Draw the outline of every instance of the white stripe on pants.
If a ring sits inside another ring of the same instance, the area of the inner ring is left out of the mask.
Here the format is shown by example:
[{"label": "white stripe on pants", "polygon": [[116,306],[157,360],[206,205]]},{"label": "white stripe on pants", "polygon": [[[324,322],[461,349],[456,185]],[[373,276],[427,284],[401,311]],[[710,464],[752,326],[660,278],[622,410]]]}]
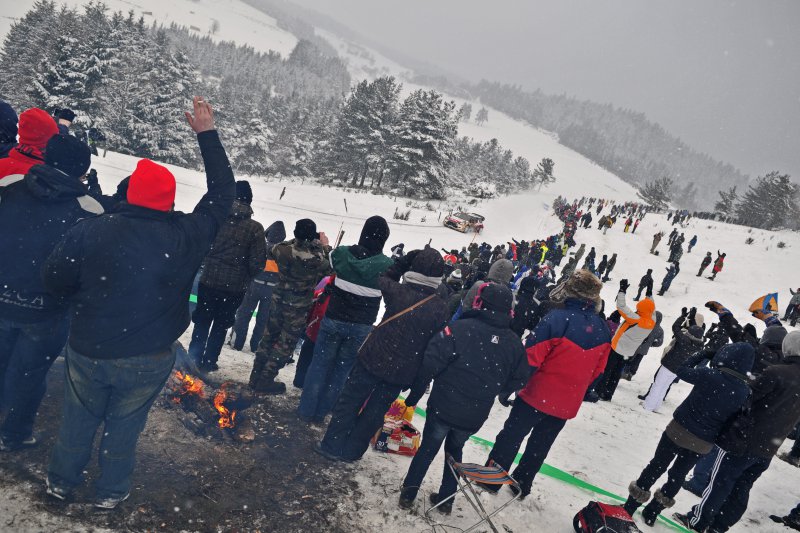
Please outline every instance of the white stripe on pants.
[{"label": "white stripe on pants", "polygon": [[657,372],[653,383],[643,405],[644,409],[650,411],[655,411],[660,408],[668,391],[670,386],[676,378],[676,374],[661,365]]},{"label": "white stripe on pants", "polygon": [[721,464],[725,457],[727,452],[719,448],[711,474],[709,482],[702,495],[701,502],[697,505],[693,506],[691,514],[690,523],[693,527],[698,524],[702,516],[703,509],[712,490],[718,472]]}]

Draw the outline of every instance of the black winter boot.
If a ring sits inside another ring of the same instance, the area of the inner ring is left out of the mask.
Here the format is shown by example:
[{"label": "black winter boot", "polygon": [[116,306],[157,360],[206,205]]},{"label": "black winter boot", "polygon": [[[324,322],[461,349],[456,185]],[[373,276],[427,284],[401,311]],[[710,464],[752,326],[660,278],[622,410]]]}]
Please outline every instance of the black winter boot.
[{"label": "black winter boot", "polygon": [[675,500],[664,495],[660,490],[657,490],[652,501],[644,508],[642,514],[645,524],[652,527],[655,523],[660,513],[665,509],[671,507],[675,504]]},{"label": "black winter boot", "polygon": [[627,513],[632,516],[641,505],[647,503],[650,499],[651,495],[650,491],[643,489],[636,484],[636,481],[632,481],[629,485],[629,492],[630,496],[623,506]]}]

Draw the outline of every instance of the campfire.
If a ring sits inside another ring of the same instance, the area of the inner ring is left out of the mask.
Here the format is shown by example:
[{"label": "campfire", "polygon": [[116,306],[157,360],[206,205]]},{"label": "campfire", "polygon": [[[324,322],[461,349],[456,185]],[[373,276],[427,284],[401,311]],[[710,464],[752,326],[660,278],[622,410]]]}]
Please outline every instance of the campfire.
[{"label": "campfire", "polygon": [[253,428],[240,415],[240,411],[250,406],[253,401],[249,393],[232,382],[224,382],[217,388],[198,377],[180,370],[175,370],[165,388],[165,393],[172,405],[180,405],[184,412],[195,416],[183,417],[182,421],[187,428],[202,436],[210,436],[226,440],[232,437],[240,441],[251,441],[255,438]]}]

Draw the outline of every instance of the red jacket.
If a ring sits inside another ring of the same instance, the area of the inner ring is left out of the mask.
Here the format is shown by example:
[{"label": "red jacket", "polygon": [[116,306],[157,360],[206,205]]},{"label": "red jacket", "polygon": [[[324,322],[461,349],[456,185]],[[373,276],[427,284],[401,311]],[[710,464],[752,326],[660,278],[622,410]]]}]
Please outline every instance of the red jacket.
[{"label": "red jacket", "polygon": [[610,350],[611,333],[605,322],[594,310],[594,304],[575,299],[567,299],[564,308],[551,310],[538,324],[533,335],[533,343],[527,350],[529,364],[537,369],[519,395],[522,400],[541,412],[566,420],[576,416],[589,386],[604,370]]},{"label": "red jacket", "polygon": [[330,298],[330,294],[324,291],[333,281],[335,276],[331,275],[323,278],[314,290],[314,302],[307,317],[306,336],[311,342],[316,342],[321,324],[326,312]]}]

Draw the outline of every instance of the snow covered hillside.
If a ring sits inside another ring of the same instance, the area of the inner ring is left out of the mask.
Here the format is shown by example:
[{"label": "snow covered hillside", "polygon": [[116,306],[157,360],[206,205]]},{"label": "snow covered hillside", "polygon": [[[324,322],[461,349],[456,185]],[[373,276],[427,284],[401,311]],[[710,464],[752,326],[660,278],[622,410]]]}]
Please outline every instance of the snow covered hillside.
[{"label": "snow covered hillside", "polygon": [[[767,292],[779,292],[782,306],[788,301],[788,288],[797,286],[795,264],[791,261],[800,245],[800,235],[769,232],[693,219],[684,230],[688,238],[698,234],[699,243],[691,254],[684,254],[683,268],[666,296],[654,298],[667,326],[673,322],[683,306],[696,306],[711,320],[703,305],[707,300],[717,300],[728,306],[741,321],[752,321],[746,309],[755,298]],[[568,423],[548,458],[548,463],[591,483],[621,495],[650,458],[659,437],[672,412],[689,390],[684,383],[674,387],[660,414],[646,413],[635,395],[644,393],[658,364],[661,349],[652,350],[633,382],[622,381],[613,403],[585,404],[578,418]],[[279,181],[267,182],[252,178],[255,218],[266,225],[280,217],[290,229],[297,218],[310,217],[317,221],[319,229],[334,237],[341,224],[345,231],[344,244],[354,241],[366,216],[378,213],[390,218],[395,207],[404,208],[405,200]],[[396,505],[397,489],[408,465],[408,458],[370,453],[355,469],[365,501],[342,503],[359,509],[367,530],[377,530],[389,520],[400,530],[419,531],[427,527],[422,519],[399,510]],[[634,285],[647,268],[653,268],[657,287],[665,268],[665,257],[648,254],[653,233],[671,229],[664,216],[648,214],[635,234],[624,234],[619,224],[604,235],[594,228],[579,230],[575,240],[597,248],[598,255],[619,253],[619,263],[602,293],[607,302],[613,301],[620,278],[629,278]],[[550,207],[556,192],[577,196],[583,192],[556,185],[553,190],[485,201],[478,210],[487,216],[487,228],[479,239],[491,242],[545,237],[561,229]],[[534,523],[536,531],[569,531],[571,518],[593,495],[542,475],[535,483],[532,497],[503,514],[500,520],[514,531],[525,531]],[[768,513],[784,513],[796,504],[793,488],[798,471],[778,459],[754,488],[749,512],[734,531],[782,531],[768,520]],[[431,238],[433,246],[449,248],[467,245],[473,238],[441,227],[434,212],[414,208],[409,222],[390,222],[392,233],[388,244],[403,242],[409,247],[423,246]],[[110,190],[134,168],[135,158],[110,153],[106,159],[94,159],[104,190]],[[195,171],[173,168],[179,183],[176,207],[188,211],[204,192],[204,177]],[[252,355],[225,349],[220,360],[222,377],[245,381],[249,372]],[[725,269],[714,282],[694,276],[703,253],[719,249],[728,253]],[[492,442],[509,412],[498,404],[478,436]],[[462,499],[450,523],[462,528],[472,518]],[[475,443],[468,444],[464,459],[483,462],[488,451]],[[435,491],[442,462],[438,458],[422,489]],[[681,491],[675,511],[686,511],[698,498]],[[290,384],[294,366],[281,373],[281,379]],[[748,235],[754,239],[753,245],[744,244]],[[282,201],[278,199],[285,185],[287,191]],[[667,526],[659,525],[655,530],[668,531]],[[416,417],[415,423],[422,427],[423,419]],[[776,247],[783,240],[788,248]],[[190,332],[182,340],[188,343]]]},{"label": "snow covered hillside", "polygon": [[[142,15],[148,25],[154,23],[167,25],[174,23],[188,27],[199,35],[210,34],[217,40],[233,41],[239,44],[247,44],[258,50],[265,51],[273,50],[285,57],[292,51],[298,40],[294,35],[278,27],[275,19],[264,13],[238,0],[102,0],[111,11],[133,12],[137,16]],[[15,19],[23,16],[33,6],[34,0],[21,0],[16,2],[7,2],[3,7],[3,15],[0,19],[0,36],[4,36]],[[78,8],[86,4],[86,0],[59,0],[55,3]]]}]

